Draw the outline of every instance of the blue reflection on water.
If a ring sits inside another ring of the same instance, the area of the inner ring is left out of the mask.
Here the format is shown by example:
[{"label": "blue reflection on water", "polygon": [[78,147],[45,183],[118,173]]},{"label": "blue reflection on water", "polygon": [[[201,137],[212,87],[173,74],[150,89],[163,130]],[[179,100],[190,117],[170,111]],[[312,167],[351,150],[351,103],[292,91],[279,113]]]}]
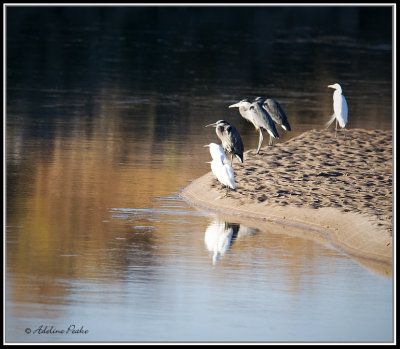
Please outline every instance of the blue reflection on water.
[{"label": "blue reflection on water", "polygon": [[[230,223],[212,214],[199,211],[187,206],[179,197],[172,196],[167,198],[158,198],[154,209],[117,209],[125,215],[115,217],[129,220],[138,214],[168,218],[167,229],[174,237],[160,258],[160,263],[151,267],[152,273],[140,280],[129,277],[123,281],[124,286],[117,291],[112,286],[113,299],[103,312],[115,313],[112,306],[123,307],[123,311],[118,312],[119,321],[118,330],[122,340],[153,341],[322,341],[390,341],[392,334],[391,310],[392,306],[391,281],[373,274],[339,253],[331,252],[323,255],[324,247],[312,246],[312,253],[321,253],[317,261],[305,252],[298,265],[291,265],[279,253],[292,253],[284,245],[279,252],[270,251],[267,246],[276,244],[278,237],[237,223]],[[255,248],[251,244],[246,251],[242,246],[235,249],[235,242],[240,241],[248,243],[257,238],[262,243]],[[195,218],[197,216],[209,223],[202,230]],[[127,273],[134,275],[138,270],[132,265]],[[294,269],[297,276],[287,274],[286,268]],[[105,299],[92,299],[93,304],[103,303]],[[201,241],[202,247],[201,251],[193,247]],[[95,295],[97,287],[93,284],[94,290],[91,296]],[[310,266],[318,262],[319,268]]]},{"label": "blue reflection on water", "polygon": [[[176,195],[154,199],[150,208],[110,208],[112,220],[126,222],[134,235],[136,230],[132,225],[139,216],[141,221],[152,221],[150,233],[154,236],[152,250],[136,249],[135,244],[126,245],[126,240],[117,240],[113,248],[117,254],[127,252],[128,263],[122,270],[118,268],[85,280],[75,279],[54,281],[67,285],[68,293],[64,295],[64,303],[48,306],[50,314],[41,306],[27,305],[26,318],[8,318],[8,339],[48,342],[69,341],[153,342],[222,341],[268,342],[361,341],[390,341],[392,337],[392,281],[374,274],[340,253],[315,244],[272,232],[262,231],[234,222],[229,222],[211,213],[198,210],[188,205]],[[72,324],[89,330],[85,335],[21,335],[26,327],[34,329],[46,325],[64,329]],[[101,261],[101,253],[87,257]],[[291,260],[290,255],[300,252],[298,258]],[[299,251],[293,250],[293,241],[298,247]]]}]

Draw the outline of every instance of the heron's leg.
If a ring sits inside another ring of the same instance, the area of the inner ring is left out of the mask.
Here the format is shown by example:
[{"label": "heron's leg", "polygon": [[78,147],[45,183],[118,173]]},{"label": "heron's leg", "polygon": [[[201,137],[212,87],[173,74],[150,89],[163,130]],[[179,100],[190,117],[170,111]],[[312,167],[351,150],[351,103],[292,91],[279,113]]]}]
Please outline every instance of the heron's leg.
[{"label": "heron's leg", "polygon": [[263,140],[263,135],[261,127],[259,130],[260,133],[259,138],[259,143],[258,148],[256,154],[260,154],[259,153]]},{"label": "heron's leg", "polygon": [[338,122],[336,118],[336,122],[335,133],[335,139],[337,135],[337,124]]},{"label": "heron's leg", "polygon": [[274,145],[273,144],[273,138],[270,134],[269,145],[270,146]]}]

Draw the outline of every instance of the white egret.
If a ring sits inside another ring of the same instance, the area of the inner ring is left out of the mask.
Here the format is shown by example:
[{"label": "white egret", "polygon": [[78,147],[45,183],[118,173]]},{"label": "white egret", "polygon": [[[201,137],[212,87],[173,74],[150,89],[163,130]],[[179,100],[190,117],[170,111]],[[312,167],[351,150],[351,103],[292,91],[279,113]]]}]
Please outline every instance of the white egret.
[{"label": "white egret", "polygon": [[210,163],[211,165],[211,169],[213,173],[217,178],[219,182],[225,186],[227,191],[226,194],[227,195],[229,188],[236,189],[236,185],[234,177],[234,171],[227,158],[226,155],[221,146],[215,143],[211,143],[207,145],[210,149],[210,153],[213,159]]},{"label": "white egret", "polygon": [[227,195],[229,188],[233,189],[234,190],[236,189],[236,185],[234,177],[234,172],[232,167],[230,164],[228,159],[226,159],[222,162],[219,160],[214,160],[210,162],[211,164],[211,169],[213,173],[217,178],[219,182],[225,186],[227,190],[226,195]]},{"label": "white egret", "polygon": [[342,87],[337,83],[327,86],[336,90],[333,94],[333,104],[334,114],[332,115],[330,120],[326,123],[326,127],[329,127],[336,118],[335,138],[337,133],[337,126],[338,122],[341,128],[345,128],[348,121],[348,108],[346,100],[342,93]]},{"label": "white egret", "polygon": [[227,159],[226,155],[221,145],[219,145],[215,143],[211,143],[203,146],[205,147],[209,147],[211,156],[212,156],[213,160],[219,160],[222,162],[226,159]]}]

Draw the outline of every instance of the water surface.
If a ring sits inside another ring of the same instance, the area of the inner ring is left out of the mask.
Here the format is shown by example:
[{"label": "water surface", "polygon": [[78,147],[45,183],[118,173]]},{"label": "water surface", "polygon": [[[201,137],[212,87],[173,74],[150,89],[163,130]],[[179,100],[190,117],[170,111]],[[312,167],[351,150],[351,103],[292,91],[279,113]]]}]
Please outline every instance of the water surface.
[{"label": "water surface", "polygon": [[179,197],[180,190],[192,180],[209,171],[209,154],[203,145],[218,140],[213,130],[203,126],[222,118],[234,124],[242,136],[246,150],[257,147],[258,133],[228,105],[246,97],[267,96],[278,99],[288,116],[293,132],[281,133],[280,143],[311,129],[323,127],[332,112],[332,91],[327,85],[340,81],[349,105],[349,128],[392,129],[392,44],[390,7],[374,9],[376,22],[370,23],[371,9],[343,8],[159,8],[43,8],[7,7],[6,218],[6,340],[11,342],[132,341],[283,341],[356,341],[391,341],[393,337],[393,307],[392,278],[374,272],[335,249],[285,234],[283,229],[262,230],[195,209]]}]

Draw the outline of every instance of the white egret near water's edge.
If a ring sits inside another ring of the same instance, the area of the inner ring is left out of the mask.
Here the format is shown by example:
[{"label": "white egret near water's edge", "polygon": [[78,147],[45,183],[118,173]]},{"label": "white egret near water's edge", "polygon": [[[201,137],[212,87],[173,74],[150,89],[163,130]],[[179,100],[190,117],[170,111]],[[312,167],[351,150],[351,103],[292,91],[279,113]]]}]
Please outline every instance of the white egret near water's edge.
[{"label": "white egret near water's edge", "polygon": [[234,177],[234,173],[233,169],[228,160],[225,153],[220,145],[213,143],[209,143],[211,144],[207,145],[210,149],[210,153],[213,159],[210,163],[211,165],[211,169],[213,173],[217,178],[219,182],[225,186],[227,191],[226,196],[229,189],[230,188],[234,190],[236,189],[236,185]]},{"label": "white egret near water's edge", "polygon": [[222,162],[224,162],[227,158],[222,146],[215,143],[211,143],[203,146],[205,147],[209,147],[210,153],[213,160],[219,160]]},{"label": "white egret near water's edge", "polygon": [[211,162],[211,167],[212,171],[217,178],[219,182],[226,186],[227,188],[236,189],[236,185],[234,177],[234,172],[232,167],[227,159],[224,163],[222,163],[218,160],[214,160],[212,161]]}]

